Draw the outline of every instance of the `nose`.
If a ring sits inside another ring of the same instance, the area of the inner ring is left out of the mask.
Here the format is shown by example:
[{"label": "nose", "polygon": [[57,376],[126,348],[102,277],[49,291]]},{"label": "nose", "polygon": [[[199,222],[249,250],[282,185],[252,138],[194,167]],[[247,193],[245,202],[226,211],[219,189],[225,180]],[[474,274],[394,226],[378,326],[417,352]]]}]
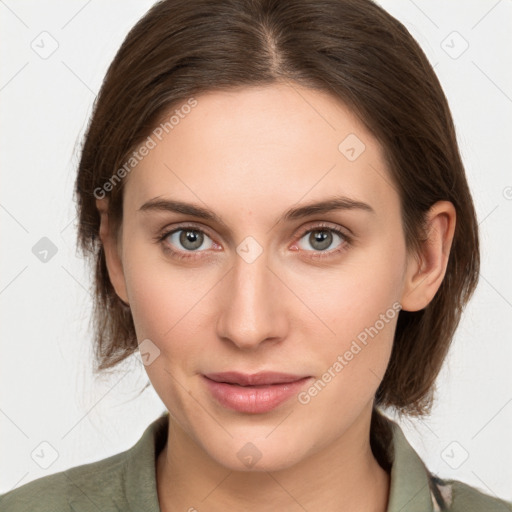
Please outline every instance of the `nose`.
[{"label": "nose", "polygon": [[286,290],[275,271],[268,266],[268,259],[264,251],[255,261],[246,260],[237,254],[235,258],[234,266],[226,277],[221,293],[220,307],[217,325],[217,334],[221,339],[228,340],[239,348],[246,350],[253,350],[259,347],[261,343],[275,342],[284,338],[288,327],[283,294]]}]

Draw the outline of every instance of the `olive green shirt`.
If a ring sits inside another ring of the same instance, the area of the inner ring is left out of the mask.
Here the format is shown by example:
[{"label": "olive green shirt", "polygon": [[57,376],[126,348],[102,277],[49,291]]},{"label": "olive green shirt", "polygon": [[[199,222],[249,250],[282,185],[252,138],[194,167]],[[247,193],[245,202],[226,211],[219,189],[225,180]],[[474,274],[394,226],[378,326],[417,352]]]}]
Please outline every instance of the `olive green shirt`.
[{"label": "olive green shirt", "polygon": [[[156,458],[167,442],[168,415],[167,411],[147,427],[139,441],[130,449],[99,461],[79,466],[34,480],[0,496],[0,512],[160,512],[156,482]],[[473,487],[455,480],[442,480],[430,473],[418,455],[408,442],[398,424],[388,419],[393,432],[392,443],[388,450],[391,464],[389,504],[386,512],[437,512],[445,510],[456,512],[512,512],[512,503],[487,495]],[[197,504],[196,508],[199,512],[205,508]]]}]

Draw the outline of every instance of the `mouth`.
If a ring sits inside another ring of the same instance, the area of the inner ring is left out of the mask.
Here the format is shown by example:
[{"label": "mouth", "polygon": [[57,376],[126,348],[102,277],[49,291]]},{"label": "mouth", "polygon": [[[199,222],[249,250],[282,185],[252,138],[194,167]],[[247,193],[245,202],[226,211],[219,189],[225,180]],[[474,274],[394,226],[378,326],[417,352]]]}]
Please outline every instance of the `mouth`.
[{"label": "mouth", "polygon": [[259,414],[271,411],[298,393],[313,377],[309,376],[287,374],[274,372],[263,372],[256,374],[244,374],[236,372],[224,372],[202,375],[203,379],[210,394],[223,407],[240,412],[255,414]]},{"label": "mouth", "polygon": [[241,386],[265,386],[278,384],[292,383],[311,376],[289,374],[277,372],[262,372],[254,374],[246,374],[238,372],[224,372],[220,373],[211,373],[203,375],[207,378],[213,381],[221,383],[234,384]]}]

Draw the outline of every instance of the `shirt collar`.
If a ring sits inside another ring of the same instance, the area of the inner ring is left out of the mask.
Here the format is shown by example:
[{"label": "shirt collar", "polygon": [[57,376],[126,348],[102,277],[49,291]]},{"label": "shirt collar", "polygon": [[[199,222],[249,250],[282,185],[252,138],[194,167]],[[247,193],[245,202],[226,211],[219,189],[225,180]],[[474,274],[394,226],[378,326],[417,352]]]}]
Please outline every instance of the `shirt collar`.
[{"label": "shirt collar", "polygon": [[[387,453],[391,463],[390,490],[387,512],[435,512],[440,509],[436,505],[431,488],[431,479],[430,474],[423,462],[407,440],[399,425],[384,415],[385,419],[392,431],[392,441],[391,446],[387,447]],[[128,505],[133,512],[144,510],[148,512],[160,512],[157,490],[156,477],[156,458],[166,443],[169,415],[168,410],[147,427],[139,441],[128,451],[124,469],[126,486],[125,491]]]},{"label": "shirt collar", "polygon": [[156,458],[165,445],[167,438],[167,433],[170,414],[166,411],[148,426],[139,440],[127,453],[127,459],[125,463],[124,472],[126,486],[125,491],[127,504],[131,512],[161,512],[158,499],[156,476]]},{"label": "shirt collar", "polygon": [[431,482],[430,473],[423,462],[407,440],[399,425],[387,417],[386,419],[393,432],[392,445],[387,449],[391,459],[390,491],[387,512],[435,512],[435,507],[434,498],[431,491]]}]

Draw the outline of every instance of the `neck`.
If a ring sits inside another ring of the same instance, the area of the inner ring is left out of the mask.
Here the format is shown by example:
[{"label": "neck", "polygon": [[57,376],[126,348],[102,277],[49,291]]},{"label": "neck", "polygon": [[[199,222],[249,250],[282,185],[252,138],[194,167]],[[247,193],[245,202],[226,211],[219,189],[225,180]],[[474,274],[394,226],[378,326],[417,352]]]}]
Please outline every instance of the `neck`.
[{"label": "neck", "polygon": [[277,471],[232,471],[219,464],[212,458],[169,416],[168,440],[157,459],[157,490],[162,512],[207,510],[214,512],[228,510],[242,510],[257,512],[271,509],[298,510],[322,510],[326,512],[345,510],[357,511],[383,512],[387,510],[390,481],[389,475],[379,464],[371,451],[369,435],[371,410],[359,418],[345,432],[331,444],[291,467]]}]

